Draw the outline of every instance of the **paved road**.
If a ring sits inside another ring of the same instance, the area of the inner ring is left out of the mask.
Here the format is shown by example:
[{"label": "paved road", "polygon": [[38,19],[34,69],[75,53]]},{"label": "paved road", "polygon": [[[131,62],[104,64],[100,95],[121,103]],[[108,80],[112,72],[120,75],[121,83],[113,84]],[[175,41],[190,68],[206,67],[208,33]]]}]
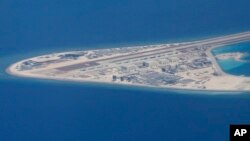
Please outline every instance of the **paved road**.
[{"label": "paved road", "polygon": [[169,51],[179,49],[190,48],[198,46],[207,46],[211,48],[209,49],[216,47],[224,46],[232,44],[234,44],[242,42],[250,41],[250,32],[244,32],[242,33],[234,34],[212,38],[204,40],[196,41],[187,43],[187,44],[175,46],[168,46],[160,48],[157,48],[153,50],[142,52],[135,53],[127,55],[122,55],[114,57],[112,57],[104,59],[100,59],[93,61],[86,62],[74,64],[56,68],[57,70],[66,71],[72,71],[78,69],[94,66],[98,65],[105,62],[106,63],[112,63],[121,61],[125,61],[131,59],[140,58],[149,56],[156,55],[169,52]]}]

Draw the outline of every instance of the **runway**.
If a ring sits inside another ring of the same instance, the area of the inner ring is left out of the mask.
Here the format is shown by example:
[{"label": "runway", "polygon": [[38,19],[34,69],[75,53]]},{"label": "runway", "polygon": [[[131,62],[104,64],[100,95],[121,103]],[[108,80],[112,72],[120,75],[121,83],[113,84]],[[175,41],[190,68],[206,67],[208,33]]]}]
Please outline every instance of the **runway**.
[{"label": "runway", "polygon": [[[209,51],[213,48],[218,47],[234,44],[242,42],[250,41],[250,32],[244,32],[242,33],[234,34],[223,36],[197,41],[190,42],[186,44],[181,44],[177,46],[168,46],[160,48],[157,48],[153,50],[135,53],[133,53],[126,55],[122,55],[103,59],[99,59],[92,61],[80,63],[73,64],[56,68],[54,69],[61,71],[72,71],[78,69],[91,67],[96,66],[103,63],[112,63],[129,60],[131,59],[140,58],[156,55],[167,53],[167,52],[176,50],[192,48],[197,47],[208,47]],[[211,56],[213,54],[209,53],[210,57]],[[216,62],[214,58],[213,60]],[[163,45],[160,46],[164,46],[164,43]],[[219,65],[215,66],[218,67],[218,66]]]}]

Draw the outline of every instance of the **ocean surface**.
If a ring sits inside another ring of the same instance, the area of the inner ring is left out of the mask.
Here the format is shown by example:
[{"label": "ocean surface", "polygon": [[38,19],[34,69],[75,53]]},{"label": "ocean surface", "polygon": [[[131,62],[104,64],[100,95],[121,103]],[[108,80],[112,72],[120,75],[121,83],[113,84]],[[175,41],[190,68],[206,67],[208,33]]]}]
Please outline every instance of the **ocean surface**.
[{"label": "ocean surface", "polygon": [[[122,86],[55,81],[13,77],[5,73],[5,69],[11,64],[17,61],[42,54],[72,50],[78,50],[130,46],[195,40],[250,30],[250,0],[211,0],[207,1],[193,0],[107,0],[77,0],[73,1],[57,0],[44,0],[40,1],[28,0],[1,0],[0,5],[0,141],[153,141],[164,141],[168,140],[177,141],[181,140],[196,141],[229,141],[229,124],[239,124],[250,123],[250,93],[224,93],[217,95],[219,93],[203,92],[179,91]],[[220,63],[228,73],[239,75],[249,75],[249,64],[238,64],[232,67],[232,59],[227,62]],[[249,43],[238,44],[242,50],[249,51]],[[235,47],[231,46],[231,49],[225,48],[218,52],[233,51]]]}]

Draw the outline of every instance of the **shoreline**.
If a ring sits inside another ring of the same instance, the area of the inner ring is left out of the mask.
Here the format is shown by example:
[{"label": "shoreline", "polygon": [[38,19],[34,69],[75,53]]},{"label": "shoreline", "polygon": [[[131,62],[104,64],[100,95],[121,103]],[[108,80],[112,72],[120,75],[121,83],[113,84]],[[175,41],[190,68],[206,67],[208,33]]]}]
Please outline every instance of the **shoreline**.
[{"label": "shoreline", "polygon": [[[187,93],[194,92],[204,92],[206,93],[202,95],[212,95],[207,92],[212,92],[216,94],[211,94],[213,95],[221,95],[223,92],[225,96],[226,95],[233,93],[241,93],[241,94],[245,93],[250,92],[250,90],[211,90],[203,89],[205,90],[198,89],[186,88],[182,88],[164,87],[160,87],[147,85],[131,84],[116,83],[108,82],[95,81],[81,80],[66,79],[60,78],[54,78],[46,77],[48,78],[42,77],[35,77],[17,74],[13,73],[7,67],[6,71],[8,74],[22,78],[28,78],[38,80],[47,80],[58,81],[76,82],[76,83],[81,84],[87,83],[96,84],[102,84],[110,86],[115,85],[121,86],[123,87],[127,86],[131,86],[135,88],[144,88],[167,91],[175,91],[179,92],[182,91],[186,91]],[[82,83],[78,83],[79,82],[84,82]],[[218,94],[219,92],[220,94]]]},{"label": "shoreline", "polygon": [[[127,82],[122,82],[124,83],[119,82],[113,83],[115,82],[104,80],[106,79],[99,81],[94,79],[91,80],[88,78],[84,80],[83,79],[79,80],[79,78],[71,77],[67,78],[53,75],[45,75],[43,76],[39,74],[34,74],[27,72],[21,73],[16,70],[15,65],[20,64],[25,61],[30,59],[37,58],[41,57],[46,55],[40,55],[42,56],[38,56],[22,60],[11,65],[7,67],[6,72],[8,74],[15,76],[22,77],[26,77],[36,79],[52,80],[61,81],[82,82],[89,83],[115,85],[139,87],[150,88],[178,91],[193,91],[197,92],[201,91],[206,92],[216,92],[221,93],[225,92],[227,93],[250,92],[250,91],[249,87],[247,90],[243,89],[242,91],[243,87],[239,87],[239,90],[235,90],[233,89],[227,90],[224,88],[221,89],[217,87],[211,88],[204,88],[191,86],[177,85],[172,86],[172,85],[168,86],[164,85],[164,86],[159,85],[139,84],[141,83],[134,84]],[[237,76],[231,75],[223,71],[217,60],[215,55],[213,54],[212,50],[219,47],[224,47],[220,45],[218,46],[219,45],[209,48],[206,52],[211,59],[214,64],[216,69],[220,72],[222,76],[231,76],[232,82],[236,78],[247,78],[242,76]],[[184,46],[188,46],[189,44],[202,42],[212,40],[210,39],[206,39],[206,40],[190,42],[185,42],[170,44],[159,44],[156,46],[162,46],[166,45],[171,47],[171,45]],[[130,46],[125,48],[136,48],[145,47],[149,48],[150,51],[154,45],[142,45],[138,46]],[[76,51],[66,51],[68,52],[53,53],[51,54],[56,54],[74,52],[78,52]],[[238,37],[239,36],[241,36],[245,34],[249,34],[249,32],[245,32],[243,33],[239,33]],[[86,50],[87,51],[92,51],[99,50],[101,49],[95,49],[91,50]],[[228,35],[228,38],[232,38],[230,37],[234,35]],[[237,83],[244,81],[242,80]],[[210,84],[209,87],[211,87]]]},{"label": "shoreline", "polygon": [[219,54],[215,56],[217,58],[215,59],[221,60],[225,60],[234,59],[235,61],[242,62],[246,63],[250,61],[248,60],[243,60],[243,57],[246,56],[246,53],[236,52],[232,52],[234,53],[227,53]]},{"label": "shoreline", "polygon": [[[5,69],[5,72],[10,75],[22,78],[29,78],[39,80],[45,80],[60,81],[75,82],[81,84],[86,83],[99,84],[103,84],[111,86],[114,85],[123,86],[123,87],[127,86],[131,86],[135,88],[146,88],[158,90],[168,91],[175,91],[179,92],[182,91],[186,91],[187,93],[194,92],[205,92],[206,95],[212,95],[207,92],[212,92],[217,94],[211,94],[213,95],[221,95],[222,92],[224,96],[225,95],[239,93],[243,94],[244,93],[250,92],[250,90],[229,90],[217,89],[219,90],[213,89],[204,89],[186,88],[182,88],[166,87],[162,87],[146,85],[133,84],[115,83],[109,82],[105,82],[90,80],[78,80],[74,79],[56,78],[49,77],[37,76],[26,75],[22,74],[13,72],[11,69],[15,64],[23,61],[25,60],[22,60],[20,61],[15,63],[10,65],[10,66]],[[222,70],[223,73],[227,75],[230,75],[234,77],[245,78],[242,76],[235,76],[227,73]],[[213,53],[211,52],[212,48],[210,51],[210,52],[213,56]],[[221,67],[216,60],[219,67],[221,68]],[[84,83],[79,83],[79,82],[83,82]],[[216,46],[215,48],[217,48]],[[24,59],[26,60],[28,59]],[[219,93],[221,94],[218,94]]]}]

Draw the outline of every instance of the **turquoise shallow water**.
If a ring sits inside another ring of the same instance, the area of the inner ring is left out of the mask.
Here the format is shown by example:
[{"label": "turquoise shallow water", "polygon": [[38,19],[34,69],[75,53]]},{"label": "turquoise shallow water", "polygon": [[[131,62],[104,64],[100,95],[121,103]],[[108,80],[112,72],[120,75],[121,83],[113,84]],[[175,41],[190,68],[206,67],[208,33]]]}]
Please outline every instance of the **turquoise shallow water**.
[{"label": "turquoise shallow water", "polygon": [[216,55],[217,54],[229,53],[236,52],[241,52],[247,54],[241,59],[244,61],[237,61],[234,59],[218,60],[219,63],[223,70],[227,73],[235,75],[239,75],[250,76],[249,69],[250,71],[250,64],[249,60],[250,56],[250,42],[245,42],[247,43],[242,43],[228,46],[214,49],[212,52]]},{"label": "turquoise shallow water", "polygon": [[[0,141],[7,141],[63,141],[138,141],[195,140],[209,141],[213,140],[228,141],[228,128],[231,123],[250,123],[250,97],[248,93],[242,94],[210,95],[206,92],[195,92],[162,90],[124,86],[93,84],[83,84],[68,82],[21,78],[11,76],[5,73],[5,69],[12,63],[30,57],[55,52],[80,49],[90,49],[169,42],[197,39],[250,30],[249,0],[229,0],[225,1],[211,0],[207,1],[193,0],[111,0],[102,1],[98,0],[77,0],[73,1],[55,0],[46,0],[40,1],[28,0],[24,1],[4,0],[0,2],[0,128]],[[243,64],[229,71],[246,70]]]}]

